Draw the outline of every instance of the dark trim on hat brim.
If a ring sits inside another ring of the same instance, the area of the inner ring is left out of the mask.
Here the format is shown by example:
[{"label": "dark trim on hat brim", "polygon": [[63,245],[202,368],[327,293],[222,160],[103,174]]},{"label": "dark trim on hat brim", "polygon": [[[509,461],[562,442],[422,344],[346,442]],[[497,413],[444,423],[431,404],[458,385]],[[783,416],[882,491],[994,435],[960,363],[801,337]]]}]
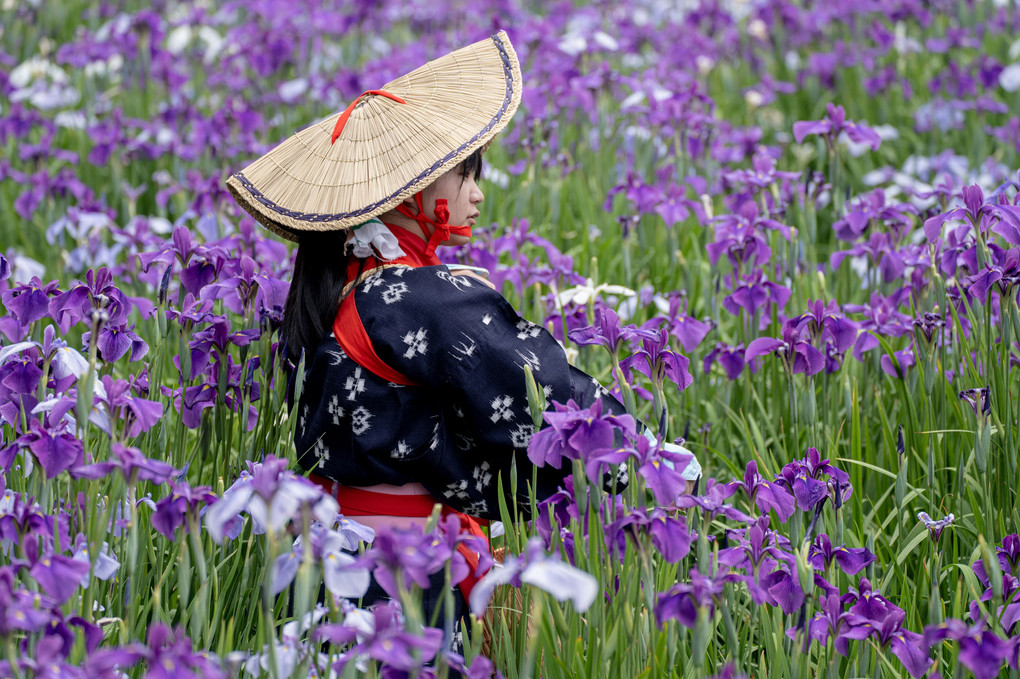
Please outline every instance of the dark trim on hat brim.
[{"label": "dark trim on hat brim", "polygon": [[[232,175],[253,199],[263,206],[281,215],[295,220],[316,223],[338,221],[358,217],[375,211],[393,201],[394,197],[406,192],[413,186],[435,172],[477,142],[502,121],[513,99],[513,71],[510,58],[502,41],[497,34],[489,37],[494,42],[504,66],[505,82],[505,96],[501,107],[485,127],[469,140],[448,154],[388,196],[372,204],[351,212],[330,214],[297,212],[289,210],[272,201],[256,188],[242,171]],[[288,228],[274,221],[277,227],[296,235],[301,234],[305,230]]]}]

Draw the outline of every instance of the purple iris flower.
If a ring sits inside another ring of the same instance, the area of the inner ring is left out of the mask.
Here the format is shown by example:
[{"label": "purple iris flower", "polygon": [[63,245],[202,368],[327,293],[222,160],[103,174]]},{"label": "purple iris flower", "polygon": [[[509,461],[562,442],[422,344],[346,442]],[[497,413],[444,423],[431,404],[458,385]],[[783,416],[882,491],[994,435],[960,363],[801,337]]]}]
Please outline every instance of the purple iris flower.
[{"label": "purple iris flower", "polygon": [[986,418],[989,416],[991,409],[991,396],[990,387],[986,386],[981,388],[973,388],[960,391],[957,397],[962,401],[966,402],[972,409],[976,416]]},{"label": "purple iris flower", "polygon": [[67,601],[80,585],[82,578],[88,575],[90,568],[89,564],[58,554],[49,553],[37,557],[36,550],[28,547],[35,544],[35,540],[26,540],[24,544],[29,554],[30,565],[29,573],[42,589],[48,595],[60,606]]},{"label": "purple iris flower", "polygon": [[791,615],[800,609],[805,600],[805,595],[801,586],[795,563],[781,563],[777,569],[759,577],[759,587],[766,592],[769,598],[768,602],[782,609],[785,614]]},{"label": "purple iris flower", "polygon": [[751,169],[740,169],[723,173],[723,179],[728,183],[755,189],[757,190],[766,189],[782,180],[795,181],[801,177],[801,172],[785,172],[775,170],[775,159],[766,153],[756,152],[753,157]]},{"label": "purple iris flower", "polygon": [[56,320],[61,333],[67,333],[70,327],[89,317],[91,310],[102,309],[109,315],[109,324],[119,326],[126,324],[128,314],[131,310],[132,306],[126,295],[115,286],[112,273],[105,266],[95,270],[89,269],[85,281],[56,296],[49,304],[50,315]]},{"label": "purple iris flower", "polygon": [[703,367],[705,374],[709,374],[712,364],[718,361],[731,381],[738,379],[745,365],[745,349],[742,343],[732,346],[718,341],[713,349],[706,354],[703,360]]},{"label": "purple iris flower", "polygon": [[657,385],[662,385],[667,377],[677,386],[679,391],[683,391],[693,383],[693,378],[689,370],[689,360],[684,356],[671,351],[668,346],[669,334],[666,329],[660,329],[658,337],[653,339],[642,339],[642,349],[620,362],[621,368],[628,372],[633,368],[647,376]]},{"label": "purple iris flower", "polygon": [[657,503],[664,506],[672,506],[676,498],[686,492],[687,480],[683,473],[694,458],[693,455],[665,450],[660,441],[654,441],[644,435],[634,439],[633,448],[638,473],[652,492]]},{"label": "purple iris flower", "polygon": [[887,203],[885,190],[877,188],[870,192],[854,198],[849,205],[847,215],[833,224],[836,237],[843,241],[854,242],[873,226],[882,226],[884,230],[891,232],[896,238],[900,238],[913,224],[912,215],[916,215],[918,211],[916,207],[908,203],[891,204]]},{"label": "purple iris flower", "polygon": [[42,426],[36,420],[32,420],[32,428],[30,432],[21,438],[21,444],[30,450],[35,459],[43,470],[47,479],[53,479],[64,471],[82,464],[84,451],[82,442],[69,433],[64,431],[51,430]]},{"label": "purple iris flower", "polygon": [[736,542],[736,546],[719,549],[718,562],[733,569],[743,569],[748,575],[747,584],[754,602],[758,605],[773,601],[771,595],[760,586],[761,573],[771,573],[777,569],[781,563],[795,564],[795,556],[789,552],[790,545],[789,540],[775,531],[768,528],[769,516],[763,516],[744,529],[733,530],[727,533],[729,539]]},{"label": "purple iris flower", "polygon": [[888,648],[900,661],[911,676],[920,677],[930,669],[933,663],[927,646],[922,635],[903,628],[902,624],[906,613],[901,609],[892,607],[885,610],[885,615],[880,618],[869,618],[850,612],[845,619],[847,626],[840,634],[840,638],[861,640],[872,638],[883,648]]},{"label": "purple iris flower", "polygon": [[[1000,625],[1007,634],[1013,635],[1020,625],[1020,583],[1016,571],[1016,563],[1011,560],[1013,555],[1006,549],[997,547],[997,556],[1002,573],[1002,581],[1001,598],[1005,603],[999,607],[997,613]],[[972,566],[975,575],[985,589],[980,598],[981,603],[991,601],[995,596],[995,592],[985,566],[983,559],[979,559]],[[972,619],[976,621],[981,620],[983,616],[977,601],[972,601],[970,607],[970,614]],[[1013,536],[1008,536],[1004,543],[1009,539],[1011,545]]]},{"label": "purple iris flower", "polygon": [[1004,537],[1001,546],[996,546],[996,552],[1000,563],[1000,567],[1005,571],[1014,575],[1020,576],[1020,536],[1016,533]]},{"label": "purple iris flower", "polygon": [[[472,573],[464,557],[456,548],[462,542],[469,544],[477,554],[486,554],[488,550],[473,537],[461,534],[459,520],[454,516],[448,516],[431,533],[424,533],[422,526],[414,525],[405,528],[385,527],[378,531],[371,549],[365,554],[366,562],[373,567],[373,575],[386,592],[392,597],[398,597],[402,588],[408,591],[414,583],[423,590],[430,587],[429,576],[441,570],[449,563],[451,568],[450,584],[455,585]],[[480,561],[479,568],[489,565]]]},{"label": "purple iris flower", "polygon": [[995,263],[989,262],[983,270],[968,278],[971,288],[980,300],[986,300],[990,289],[994,286],[1003,301],[1014,297],[1013,292],[1020,284],[1020,247],[1010,249],[997,258]]},{"label": "purple iris flower", "polygon": [[693,568],[689,574],[690,582],[675,585],[665,592],[659,593],[654,610],[656,620],[661,628],[667,620],[675,620],[680,624],[693,630],[698,617],[698,610],[707,609],[709,618],[711,618],[725,591],[727,583],[744,581],[743,577],[735,573],[728,572],[706,575]]},{"label": "purple iris flower", "polygon": [[925,628],[924,637],[926,645],[932,646],[946,639],[952,639],[959,643],[958,661],[972,671],[976,679],[992,679],[999,676],[1005,662],[1016,669],[1017,639],[1002,639],[981,622],[970,626],[961,620],[949,619],[943,623]]},{"label": "purple iris flower", "polygon": [[618,458],[620,463],[630,454],[625,450],[616,447],[617,436],[629,434],[634,437],[635,425],[633,418],[628,415],[615,416],[610,414],[603,415],[602,401],[597,398],[589,408],[580,408],[572,399],[565,404],[554,403],[554,410],[545,412],[543,418],[548,425],[532,436],[528,449],[528,459],[537,466],[541,467],[547,464],[557,468],[561,467],[564,459],[592,461],[594,466],[589,473],[597,479],[601,464],[613,464],[612,460]]},{"label": "purple iris flower", "polygon": [[953,208],[926,220],[923,227],[925,235],[929,243],[936,242],[941,232],[942,226],[946,221],[967,218],[975,229],[981,226],[983,231],[1000,220],[1013,229],[1020,229],[1020,207],[1001,203],[997,204],[985,203],[985,198],[980,186],[975,185],[963,187],[962,192],[964,207]]},{"label": "purple iris flower", "polygon": [[788,321],[800,327],[806,327],[812,337],[817,341],[831,343],[835,350],[840,353],[845,352],[853,346],[857,338],[858,330],[856,323],[846,318],[841,311],[838,303],[834,300],[826,304],[821,300],[809,300],[807,304],[808,311],[800,316]]},{"label": "purple iris flower", "polygon": [[226,353],[230,346],[244,347],[259,338],[259,329],[251,329],[232,331],[229,321],[224,317],[215,317],[209,326],[195,333],[190,344],[192,350],[193,372],[202,370],[202,363],[196,364],[196,354],[201,354],[207,357],[214,349],[221,354]]},{"label": "purple iris flower", "polygon": [[909,334],[913,322],[910,316],[898,310],[909,297],[910,289],[905,287],[887,297],[875,292],[871,294],[868,304],[860,305],[844,305],[845,313],[861,313],[866,318],[858,324],[862,331],[853,347],[853,356],[861,361],[864,353],[881,345],[875,336],[899,337]]},{"label": "purple iris flower", "polygon": [[[908,268],[908,255],[911,251],[911,245],[901,246],[892,234],[881,232],[874,232],[863,242],[854,244],[851,248],[834,252],[829,256],[829,264],[833,271],[838,270],[847,257],[858,257],[867,258],[873,265],[877,265],[877,273],[881,275],[881,281],[885,283],[892,283],[901,279]],[[871,267],[868,274],[869,280],[873,280],[877,277],[874,273],[876,269]]]},{"label": "purple iris flower", "polygon": [[758,471],[757,462],[751,459],[746,466],[743,481],[735,481],[727,485],[735,491],[739,489],[743,490],[746,496],[764,513],[774,510],[781,523],[785,523],[793,513],[795,509],[795,503],[794,498],[784,486],[767,480]]},{"label": "purple iris flower", "polygon": [[714,326],[711,320],[700,321],[686,314],[686,295],[681,292],[669,294],[668,319],[668,330],[680,343],[684,350],[689,353],[694,352]]},{"label": "purple iris flower", "polygon": [[705,490],[704,495],[682,495],[675,500],[675,507],[684,508],[700,507],[708,518],[713,518],[718,515],[722,515],[732,520],[745,523],[750,523],[754,521],[752,517],[724,502],[736,492],[737,488],[728,484],[718,483],[713,479],[708,479]]},{"label": "purple iris flower", "polygon": [[760,235],[753,224],[743,223],[737,223],[725,231],[721,228],[717,230],[716,240],[706,245],[710,262],[715,267],[722,255],[726,255],[735,269],[739,270],[748,263],[752,269],[763,266],[770,260],[772,253],[764,237]]},{"label": "purple iris flower", "polygon": [[251,309],[255,296],[259,290],[256,280],[256,262],[247,255],[242,255],[236,266],[236,275],[211,283],[203,288],[200,293],[203,298],[210,299],[222,299],[226,307],[235,314],[242,315]]},{"label": "purple iris flower", "polygon": [[825,366],[825,356],[811,344],[809,340],[804,338],[802,330],[789,320],[782,325],[782,340],[769,337],[760,337],[750,342],[744,356],[746,362],[750,362],[758,357],[774,353],[779,356],[787,373],[792,374],[803,373],[810,376],[820,372]]},{"label": "purple iris flower", "polygon": [[826,571],[835,560],[842,571],[849,575],[854,575],[876,560],[876,556],[864,548],[848,548],[844,546],[834,547],[828,535],[822,533],[816,539],[811,548],[809,559],[810,563],[819,570]]},{"label": "purple iris flower", "polygon": [[816,448],[812,447],[806,451],[805,459],[792,461],[782,469],[776,481],[790,490],[797,501],[798,507],[803,511],[811,511],[829,496],[829,489],[826,483],[820,478],[823,474],[836,481],[843,490],[839,499],[842,504],[850,492],[849,477],[846,473],[830,464],[827,458],[823,459]]},{"label": "purple iris flower", "polygon": [[[190,231],[185,226],[177,226],[174,230],[171,241],[163,246],[159,251],[138,254],[143,273],[151,271],[158,276],[176,261],[180,267],[180,280],[185,293],[198,296],[204,287],[212,283],[218,276],[228,256],[221,248],[211,245],[201,245],[193,242]],[[150,275],[149,283],[155,285],[158,280],[152,280]]]},{"label": "purple iris flower", "polygon": [[599,304],[595,310],[595,324],[581,328],[569,331],[568,336],[570,340],[579,345],[587,345],[596,344],[606,347],[612,355],[617,355],[625,341],[635,341],[639,339],[654,339],[656,335],[653,331],[640,329],[633,325],[622,325],[616,312],[603,304]]},{"label": "purple iris flower", "polygon": [[382,667],[415,674],[435,657],[442,645],[443,631],[435,628],[424,628],[417,634],[406,630],[399,603],[394,600],[374,606],[369,612],[358,609],[347,610],[342,623],[331,623],[320,626],[316,633],[322,640],[344,645],[357,641],[332,667],[338,675],[343,674],[347,664],[351,661],[366,657],[381,663]]},{"label": "purple iris flower", "polygon": [[0,252],[0,282],[8,279],[11,275],[11,268],[9,263],[7,259]]},{"label": "purple iris flower", "polygon": [[[115,326],[109,323],[104,323],[99,332],[96,342],[99,356],[104,362],[111,363],[116,361],[126,354],[129,354],[129,361],[134,362],[144,357],[148,351],[148,344],[134,332],[134,326]],[[83,351],[89,347],[93,332],[89,331],[82,334]]]},{"label": "purple iris flower", "polygon": [[[53,622],[53,609],[60,604],[52,599],[49,595],[30,591],[22,587],[15,589],[15,566],[7,565],[0,568],[0,636],[8,637],[13,631],[29,632],[29,633],[42,631]],[[72,583],[77,587],[77,582]]]},{"label": "purple iris flower", "polygon": [[101,378],[102,390],[97,390],[97,400],[106,407],[112,422],[116,422],[123,431],[110,433],[132,438],[150,429],[158,423],[163,415],[163,403],[141,398],[134,393],[140,384],[105,375]]},{"label": "purple iris flower", "polygon": [[895,352],[891,355],[887,354],[883,354],[880,360],[880,368],[888,375],[893,378],[902,379],[906,377],[908,369],[916,364],[916,359],[914,351],[914,343],[913,341],[905,348]]},{"label": "purple iris flower", "polygon": [[819,121],[799,121],[794,123],[793,130],[795,140],[800,144],[808,135],[819,135],[825,138],[827,146],[834,148],[837,139],[843,131],[851,141],[862,144],[870,144],[873,150],[877,150],[881,144],[881,138],[873,129],[866,125],[856,123],[846,119],[846,113],[842,106],[829,103],[827,107],[827,116]]},{"label": "purple iris flower", "polygon": [[731,314],[739,316],[743,310],[752,318],[757,312],[762,311],[761,320],[763,325],[767,323],[767,308],[769,304],[774,304],[777,311],[781,311],[785,306],[791,294],[790,290],[784,286],[765,279],[763,269],[757,269],[750,274],[740,279],[741,284],[735,287],[732,293],[723,299],[723,306]]},{"label": "purple iris flower", "polygon": [[146,644],[140,649],[144,655],[143,659],[148,669],[146,676],[152,679],[172,679],[176,677],[202,677],[206,679],[226,679],[226,674],[220,666],[217,660],[204,651],[195,652],[192,648],[191,642],[181,629],[173,630],[158,621],[149,628]]},{"label": "purple iris flower", "polygon": [[482,655],[475,656],[470,665],[466,665],[463,657],[458,654],[450,652],[446,654],[445,659],[451,670],[458,672],[467,679],[505,679],[504,675],[496,669],[494,664],[489,659]]},{"label": "purple iris flower", "polygon": [[113,442],[111,449],[111,457],[116,467],[120,469],[125,480],[130,484],[134,484],[140,481],[147,481],[159,485],[166,483],[172,478],[178,476],[180,472],[176,470],[168,463],[146,457],[138,448],[124,446],[118,442]]},{"label": "purple iris flower", "polygon": [[636,540],[639,534],[646,533],[651,536],[653,545],[668,563],[677,563],[688,555],[695,537],[687,525],[685,516],[675,517],[660,506],[649,510],[644,508],[635,508],[629,511],[623,510],[617,520],[607,525],[605,531],[606,547],[622,561],[624,557],[627,536]]},{"label": "purple iris flower", "polygon": [[[553,531],[558,528],[560,537],[569,532],[567,527],[572,519],[582,524],[582,520],[574,492],[572,475],[568,475],[563,480],[563,485],[554,493],[538,504],[538,516],[535,522],[537,531],[544,541],[547,549],[551,549]],[[569,560],[573,563],[573,554],[568,551],[567,555]],[[587,528],[587,513],[583,521],[583,527]]]},{"label": "purple iris flower", "polygon": [[661,202],[655,207],[655,211],[663,220],[666,226],[670,228],[687,219],[693,211],[696,215],[700,210],[700,203],[686,197],[686,187],[671,182],[663,193]]},{"label": "purple iris flower", "polygon": [[48,679],[57,677],[73,679],[84,679],[85,675],[80,668],[75,667],[67,662],[65,647],[64,634],[73,636],[71,632],[61,623],[54,622],[54,626],[49,629],[49,634],[38,641],[30,654],[26,653],[15,659],[16,665],[19,669],[17,674],[3,667],[11,668],[4,660],[0,666],[0,670],[5,672],[4,676],[20,676],[27,675],[35,677]]},{"label": "purple iris flower", "polygon": [[[834,647],[840,655],[847,656],[850,639],[841,634],[845,626],[848,613],[844,611],[844,606],[838,593],[832,593],[819,597],[819,610],[808,623],[808,637],[824,647],[831,636],[834,640]],[[788,630],[788,636],[792,636],[791,633],[797,630]]]},{"label": "purple iris flower", "polygon": [[156,510],[152,513],[151,522],[154,528],[169,540],[174,540],[177,528],[184,525],[185,532],[189,532],[191,524],[197,525],[200,510],[217,499],[216,495],[212,493],[210,488],[203,486],[193,488],[183,480],[178,482],[170,482],[171,494],[156,502]]},{"label": "purple iris flower", "polygon": [[123,672],[130,669],[139,663],[145,654],[143,645],[137,641],[126,646],[111,648],[101,648],[89,653],[83,664],[86,676],[98,679],[114,679],[122,676]]},{"label": "purple iris flower", "polygon": [[658,186],[646,184],[634,171],[628,171],[625,182],[610,189],[603,207],[606,212],[613,212],[613,197],[622,191],[626,197],[633,205],[639,214],[646,214],[654,212],[663,201],[663,193]]},{"label": "purple iris flower", "polygon": [[20,284],[5,290],[2,295],[3,305],[7,310],[21,325],[25,326],[48,315],[49,314],[50,298],[59,294],[59,281],[52,281],[44,285],[38,277],[34,277],[26,284]]}]

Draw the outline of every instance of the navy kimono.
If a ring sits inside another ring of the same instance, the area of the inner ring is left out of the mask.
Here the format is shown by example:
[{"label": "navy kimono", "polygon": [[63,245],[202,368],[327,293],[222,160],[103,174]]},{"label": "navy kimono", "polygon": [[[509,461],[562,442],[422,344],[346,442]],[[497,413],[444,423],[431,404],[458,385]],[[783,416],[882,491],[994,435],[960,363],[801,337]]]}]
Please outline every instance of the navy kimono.
[{"label": "navy kimono", "polygon": [[[358,314],[376,353],[383,362],[417,384],[405,386],[380,378],[347,356],[333,335],[327,336],[307,362],[295,436],[299,461],[306,469],[350,487],[420,482],[435,499],[471,516],[498,520],[497,477],[502,474],[504,491],[509,494],[511,461],[516,457],[519,508],[527,511],[533,467],[525,454],[534,429],[528,405],[523,367],[528,364],[550,400],[588,405],[601,396],[607,410],[622,414],[624,409],[594,378],[569,365],[562,348],[548,331],[520,317],[502,295],[471,276],[453,275],[446,266],[400,267],[379,268],[353,291]],[[547,467],[539,468],[539,500],[554,492],[570,470]]]}]

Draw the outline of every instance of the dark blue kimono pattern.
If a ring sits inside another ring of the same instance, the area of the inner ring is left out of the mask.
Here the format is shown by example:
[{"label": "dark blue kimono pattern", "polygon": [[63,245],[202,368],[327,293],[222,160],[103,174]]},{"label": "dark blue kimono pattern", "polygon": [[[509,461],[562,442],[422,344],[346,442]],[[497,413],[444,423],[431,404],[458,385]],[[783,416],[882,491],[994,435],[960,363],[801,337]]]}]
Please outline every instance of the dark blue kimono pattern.
[{"label": "dark blue kimono pattern", "polygon": [[[420,482],[435,498],[459,511],[482,518],[499,519],[497,479],[502,474],[504,491],[509,495],[511,462],[515,459],[518,476],[518,498],[505,498],[527,511],[533,468],[525,453],[534,430],[526,393],[524,366],[529,365],[548,399],[565,402],[570,398],[586,406],[601,397],[607,410],[622,414],[625,410],[594,378],[568,364],[564,351],[548,331],[520,317],[503,296],[472,277],[453,275],[446,266],[409,267],[395,266],[379,270],[357,286],[355,302],[367,334],[382,361],[417,384],[405,387],[380,378],[347,356],[331,333],[308,361],[297,414],[296,445],[300,463],[312,472],[350,486]],[[570,469],[538,468],[538,498],[554,493]]]}]

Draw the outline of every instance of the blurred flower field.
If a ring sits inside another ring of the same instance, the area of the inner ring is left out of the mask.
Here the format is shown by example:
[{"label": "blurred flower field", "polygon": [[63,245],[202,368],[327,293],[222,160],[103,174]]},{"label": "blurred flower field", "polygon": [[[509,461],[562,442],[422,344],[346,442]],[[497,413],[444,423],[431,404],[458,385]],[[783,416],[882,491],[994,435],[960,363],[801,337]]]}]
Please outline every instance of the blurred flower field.
[{"label": "blurred flower field", "polygon": [[[1019,676],[1020,631],[1020,8],[1010,0],[860,0],[839,3],[779,0],[626,0],[598,3],[392,0],[337,2],[5,2],[0,3],[0,666],[2,677],[238,676],[697,677]],[[420,620],[420,585],[442,570],[455,582],[469,575],[453,530],[437,518],[427,531],[371,531],[353,522],[297,468],[278,333],[290,272],[290,252],[233,204],[224,180],[295,130],[341,110],[361,92],[503,28],[520,54],[526,87],[521,111],[486,156],[483,214],[473,242],[443,256],[492,270],[491,278],[522,314],[552,330],[572,358],[627,405],[632,417],[610,417],[595,404],[545,404],[530,384],[537,432],[521,465],[571,464],[571,482],[522,519],[511,505],[493,542],[509,556],[474,589],[471,607],[494,612],[487,654],[477,618],[460,654],[448,652],[452,620]],[[661,448],[681,436],[705,469],[695,494],[682,494],[685,457]],[[371,573],[396,596],[371,612],[356,607]],[[604,471],[626,461],[630,481],[614,495],[600,491]]]}]

